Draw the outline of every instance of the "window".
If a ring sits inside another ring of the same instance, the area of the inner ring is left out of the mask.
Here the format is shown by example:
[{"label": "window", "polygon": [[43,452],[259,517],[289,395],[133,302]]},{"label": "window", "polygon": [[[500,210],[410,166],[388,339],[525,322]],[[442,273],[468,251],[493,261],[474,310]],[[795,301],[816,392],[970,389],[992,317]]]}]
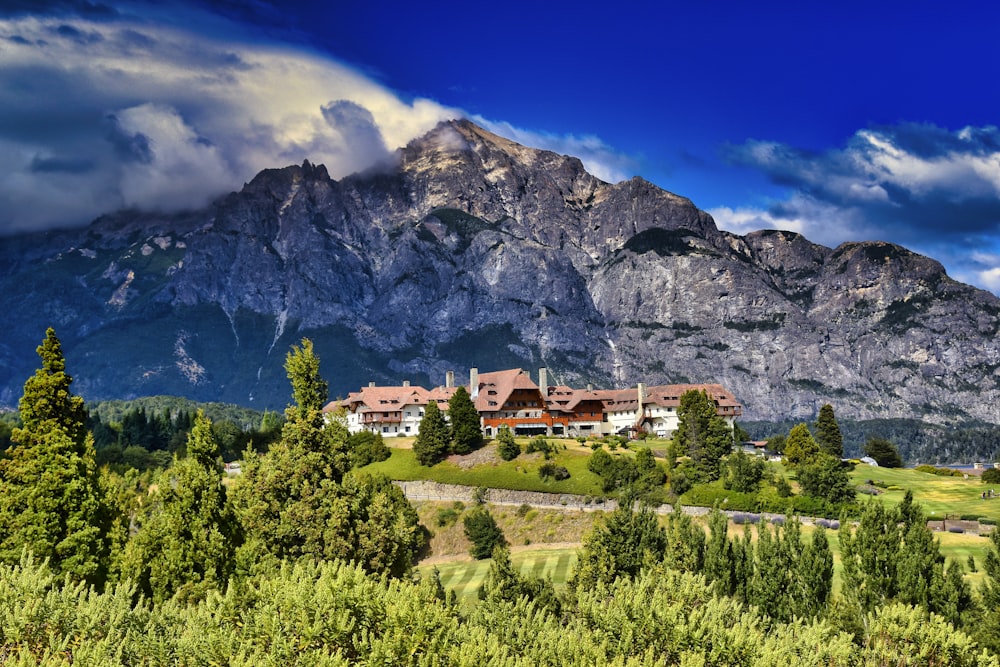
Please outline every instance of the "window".
[{"label": "window", "polygon": [[405,432],[409,433],[411,431],[411,427],[408,425],[406,426],[405,427]]},{"label": "window", "polygon": [[388,433],[388,428],[387,426],[383,426],[382,428],[382,432],[384,433]]}]

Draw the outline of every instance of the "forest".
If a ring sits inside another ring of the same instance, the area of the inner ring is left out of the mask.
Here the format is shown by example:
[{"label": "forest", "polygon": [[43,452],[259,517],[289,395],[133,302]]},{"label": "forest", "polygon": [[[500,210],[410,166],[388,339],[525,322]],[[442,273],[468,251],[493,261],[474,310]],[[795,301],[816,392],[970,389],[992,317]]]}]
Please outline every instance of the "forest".
[{"label": "forest", "polygon": [[[170,464],[154,472],[100,465],[82,399],[73,395],[58,336],[50,328],[38,350],[42,366],[26,381],[19,420],[0,466],[0,652],[12,664],[257,664],[566,665],[997,665],[1000,639],[1000,534],[994,530],[983,584],[975,591],[964,581],[962,563],[945,563],[919,506],[909,498],[893,509],[872,501],[862,505],[858,520],[839,523],[843,590],[833,594],[833,557],[822,525],[805,537],[798,520],[757,525],[733,536],[721,511],[713,511],[707,532],[679,511],[662,521],[627,488],[620,489],[620,505],[584,539],[575,572],[566,588],[513,571],[503,536],[489,530],[491,567],[476,606],[460,605],[433,574],[419,579],[412,568],[428,535],[400,489],[385,478],[365,474],[358,468],[380,456],[379,443],[350,437],[343,423],[323,419],[328,389],[309,339],[291,348],[285,360],[293,401],[283,416],[278,434],[262,452],[246,449],[241,477],[224,481],[219,440],[208,415],[196,411],[182,446],[168,446]],[[700,449],[685,464],[691,477],[727,474]],[[821,444],[793,440],[787,444],[802,465],[821,465]],[[489,505],[475,511],[488,527]]]}]

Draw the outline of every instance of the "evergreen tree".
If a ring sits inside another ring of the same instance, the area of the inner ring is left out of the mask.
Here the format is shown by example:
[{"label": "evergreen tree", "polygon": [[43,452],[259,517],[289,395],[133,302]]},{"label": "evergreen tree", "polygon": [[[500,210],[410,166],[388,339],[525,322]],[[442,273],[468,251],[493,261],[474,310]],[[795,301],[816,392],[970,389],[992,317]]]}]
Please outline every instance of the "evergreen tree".
[{"label": "evergreen tree", "polygon": [[463,519],[463,526],[465,534],[472,544],[469,552],[475,559],[480,560],[490,557],[496,547],[506,545],[506,540],[503,533],[486,507],[482,505],[478,505],[467,513]]},{"label": "evergreen tree", "polygon": [[729,453],[732,447],[732,431],[724,419],[718,416],[715,405],[704,391],[690,390],[681,395],[678,410],[678,427],[674,434],[670,449],[671,467],[675,459],[681,456],[690,456],[697,476],[701,481],[710,482],[720,477],[720,459]]},{"label": "evergreen tree", "polygon": [[498,453],[503,460],[510,461],[520,455],[521,451],[520,447],[516,442],[513,433],[507,425],[501,425],[498,430],[497,435],[497,447]]},{"label": "evergreen tree", "polygon": [[160,475],[155,492],[147,501],[138,520],[138,532],[125,548],[121,568],[122,574],[138,582],[143,592],[155,601],[161,601],[179,593],[186,599],[199,599],[210,589],[224,587],[233,569],[235,552],[240,540],[237,521],[227,500],[222,478],[219,450],[210,421],[199,411],[187,442],[187,456]]},{"label": "evergreen tree", "polygon": [[874,459],[880,467],[897,468],[903,467],[903,461],[895,445],[890,441],[886,439],[877,437],[870,437],[865,444],[863,450],[866,455]]},{"label": "evergreen tree", "polygon": [[849,502],[855,498],[855,491],[845,468],[840,459],[819,452],[807,461],[799,464],[797,477],[804,495],[822,499],[834,504]]},{"label": "evergreen tree", "polygon": [[54,571],[98,585],[102,584],[107,574],[107,547],[105,536],[107,513],[99,485],[92,438],[86,429],[87,416],[82,398],[71,394],[72,377],[66,373],[61,343],[51,327],[37,350],[43,365],[26,381],[19,405],[22,426],[12,431],[12,446],[0,462],[0,526],[4,527],[0,547],[0,561],[17,563],[24,549],[32,551],[37,559],[47,559]]},{"label": "evergreen tree", "polygon": [[804,463],[808,463],[814,460],[819,452],[819,448],[808,429],[807,425],[803,423],[793,427],[785,441],[783,453],[785,462],[789,465],[794,467]]},{"label": "evergreen tree", "polygon": [[675,570],[694,573],[701,573],[704,565],[705,545],[705,534],[701,527],[694,524],[690,516],[682,511],[675,511],[668,514],[665,531],[666,539],[663,561],[667,566]]},{"label": "evergreen tree", "polygon": [[294,346],[285,361],[296,404],[287,408],[281,438],[262,457],[251,451],[245,453],[243,474],[234,488],[234,497],[247,539],[244,562],[251,566],[269,554],[276,558],[298,558],[303,556],[351,559],[355,542],[352,524],[351,503],[339,484],[350,465],[348,453],[348,431],[342,422],[335,420],[327,423],[322,414],[327,384],[318,376],[319,361],[314,355],[311,342],[305,339],[301,348]]},{"label": "evergreen tree", "polygon": [[980,643],[994,653],[1000,655],[1000,616],[997,612],[1000,607],[1000,529],[994,529],[990,534],[990,546],[983,562],[983,568],[985,575],[979,591],[982,611],[976,621],[976,636]]},{"label": "evergreen tree", "polygon": [[449,445],[449,431],[448,426],[436,402],[431,399],[426,407],[424,416],[421,420],[418,434],[413,445],[413,450],[417,460],[421,465],[432,466],[441,461],[447,456]]},{"label": "evergreen tree", "polygon": [[824,404],[820,409],[816,424],[816,441],[819,447],[820,451],[838,459],[843,457],[843,438],[834,414],[834,410],[831,404]]},{"label": "evergreen tree", "polygon": [[732,596],[736,593],[735,566],[732,544],[728,536],[728,517],[715,506],[709,516],[709,526],[710,534],[705,546],[703,572],[707,581],[711,584],[716,595],[727,596]]},{"label": "evergreen tree", "polygon": [[797,611],[798,616],[811,619],[821,615],[832,595],[834,567],[833,557],[825,531],[822,526],[817,526],[810,542],[803,550],[801,559],[795,564],[801,588],[800,606]]},{"label": "evergreen tree", "polygon": [[459,386],[449,400],[448,417],[450,423],[451,443],[451,452],[458,454],[466,454],[481,447],[484,443],[482,432],[480,417],[467,391],[464,386]]},{"label": "evergreen tree", "polygon": [[628,496],[619,500],[618,508],[592,530],[584,539],[577,565],[569,586],[578,591],[589,590],[600,583],[609,584],[619,577],[635,578],[645,565],[659,562],[663,559],[667,546],[667,537],[655,514],[643,506],[637,511],[633,509],[634,499]]}]

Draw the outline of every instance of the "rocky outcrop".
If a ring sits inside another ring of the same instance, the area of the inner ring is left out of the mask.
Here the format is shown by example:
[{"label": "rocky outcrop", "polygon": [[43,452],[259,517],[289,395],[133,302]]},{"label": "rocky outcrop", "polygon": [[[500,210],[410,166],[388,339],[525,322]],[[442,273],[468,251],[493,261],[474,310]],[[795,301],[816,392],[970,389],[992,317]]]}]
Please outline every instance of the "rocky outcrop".
[{"label": "rocky outcrop", "polygon": [[342,395],[364,383],[409,380],[431,386],[441,383],[447,370],[548,367],[557,381],[612,387],[637,383],[722,382],[738,395],[748,419],[810,418],[825,401],[850,418],[917,417],[934,421],[999,420],[1000,378],[1000,299],[949,279],[939,263],[887,243],[853,243],[829,250],[790,232],[762,231],[742,237],[723,232],[689,201],[638,178],[612,185],[587,174],[579,160],[517,145],[465,121],[445,123],[400,151],[393,165],[333,182],[323,167],[308,164],[264,171],[243,188],[203,210],[168,216],[126,211],[101,218],[85,230],[0,240],[0,298],[12,324],[0,347],[0,401],[13,404],[36,361],[31,353],[47,326],[56,326],[82,393],[90,399],[162,393],[280,408],[290,397],[282,366],[287,348],[306,335],[315,341],[334,394]]}]

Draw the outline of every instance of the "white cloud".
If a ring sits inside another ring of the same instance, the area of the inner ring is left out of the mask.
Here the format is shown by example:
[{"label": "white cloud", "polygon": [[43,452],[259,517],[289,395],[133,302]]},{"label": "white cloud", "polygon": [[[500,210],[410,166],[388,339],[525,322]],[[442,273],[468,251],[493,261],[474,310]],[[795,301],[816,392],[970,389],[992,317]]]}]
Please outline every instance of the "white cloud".
[{"label": "white cloud", "polygon": [[[390,91],[336,61],[300,50],[226,40],[139,21],[102,23],[81,19],[27,17],[0,21],[0,227],[9,231],[56,224],[76,224],[123,205],[179,208],[202,204],[207,198],[240,187],[262,169],[308,160],[325,164],[335,179],[377,163],[391,150],[430,130],[439,122],[462,114],[427,99],[405,102]],[[87,164],[88,170],[38,169],[38,165]],[[51,197],[51,193],[73,193],[74,206],[63,196]],[[144,157],[130,153],[130,149],[145,151]]]},{"label": "white cloud", "polygon": [[976,279],[973,283],[1000,295],[1000,266],[976,273]]}]

